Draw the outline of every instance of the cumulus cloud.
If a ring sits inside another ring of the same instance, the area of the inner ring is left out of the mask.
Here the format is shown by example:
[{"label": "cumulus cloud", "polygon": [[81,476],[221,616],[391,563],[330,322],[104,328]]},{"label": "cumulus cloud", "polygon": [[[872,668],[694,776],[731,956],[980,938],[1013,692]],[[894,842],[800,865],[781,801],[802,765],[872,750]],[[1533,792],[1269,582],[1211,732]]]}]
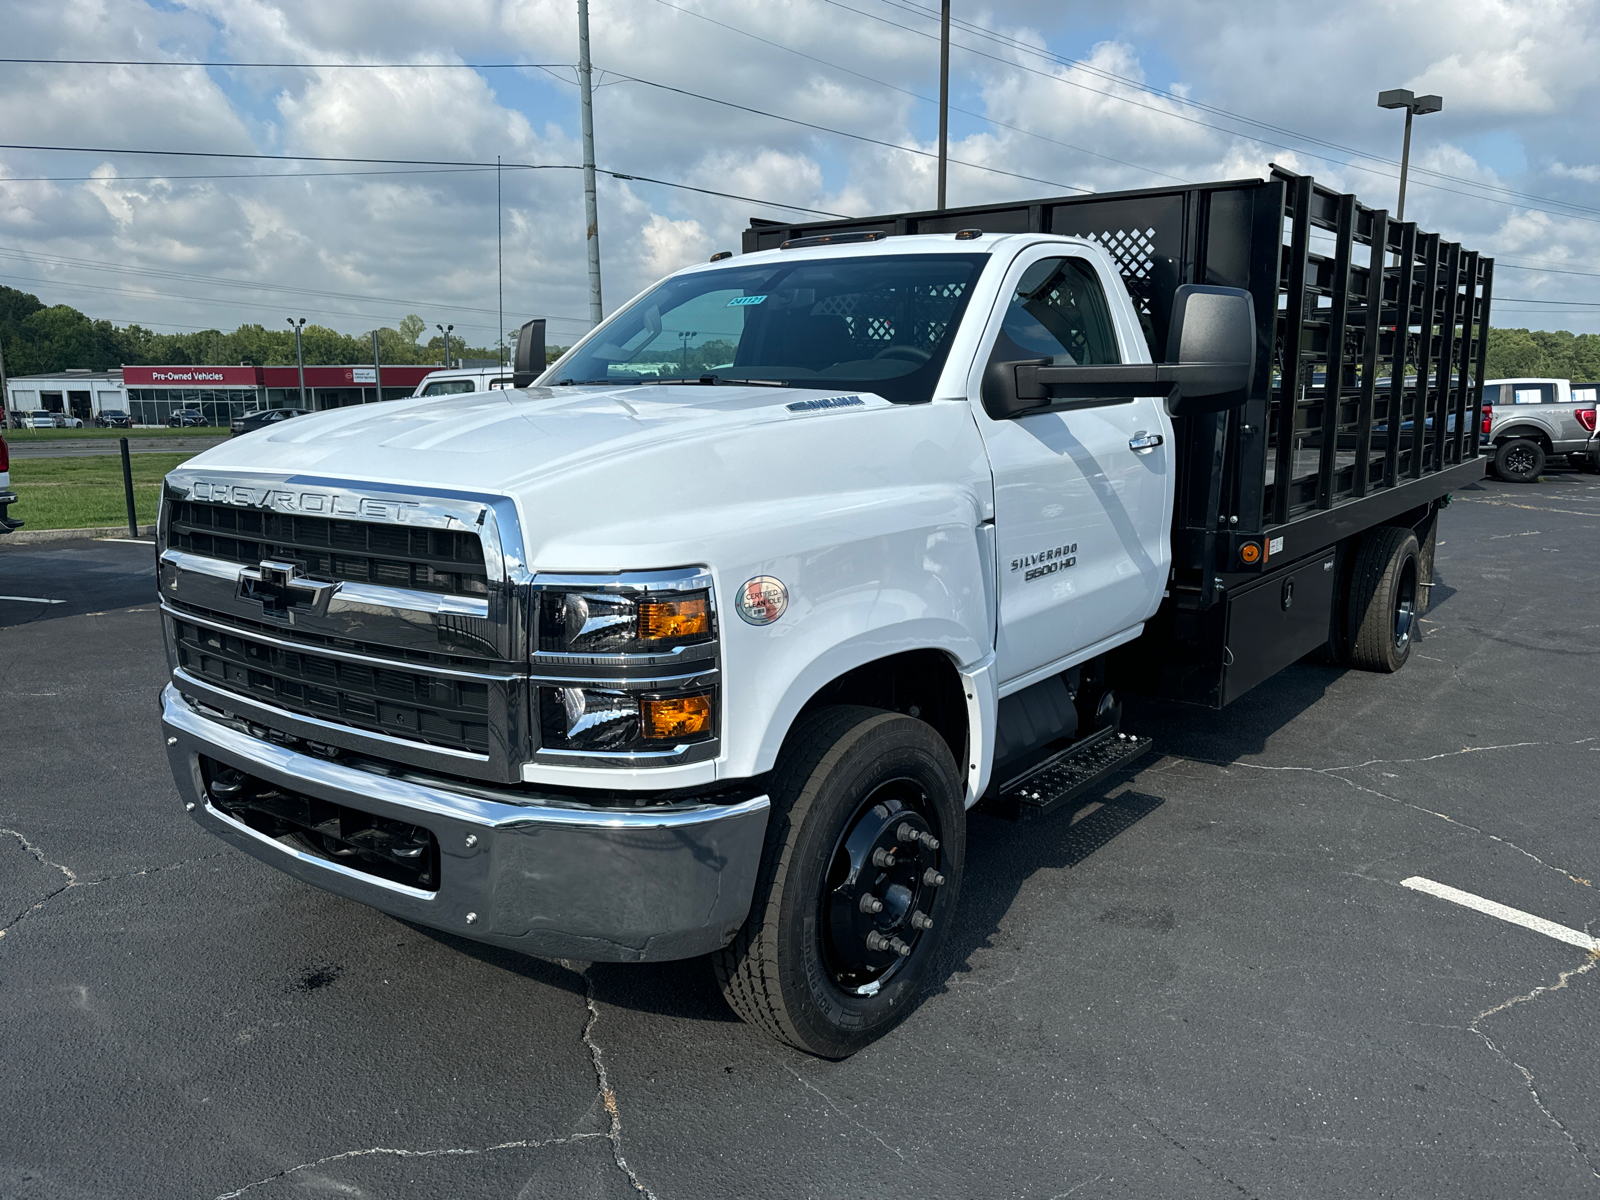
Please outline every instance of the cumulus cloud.
[{"label": "cumulus cloud", "polygon": [[[288,308],[350,333],[432,311],[486,345],[498,329],[497,244],[504,244],[506,322],[549,315],[557,342],[583,329],[588,303],[575,87],[571,69],[472,70],[464,62],[571,63],[577,36],[572,0],[469,0],[448,6],[414,0],[10,1],[6,37],[15,55],[411,65],[352,70],[323,66],[264,69],[24,67],[0,75],[0,117],[15,142],[510,164],[494,169],[0,152],[0,247],[13,283],[97,314],[164,327],[230,326],[248,318],[276,324]],[[1404,7],[1377,0],[1311,8],[1296,0],[1244,0],[1225,9],[1201,0],[1083,0],[1067,13],[1019,0],[994,0],[955,36],[952,204],[1264,174],[1273,161],[1390,205],[1397,179],[1398,115],[1375,108],[1376,91],[1397,85],[1445,94],[1445,111],[1417,121],[1408,215],[1506,261],[1600,265],[1600,205],[1583,209],[1600,167],[1592,62],[1600,48],[1600,11],[1588,0],[1424,0]],[[596,71],[597,156],[603,169],[812,209],[859,215],[933,206],[937,45],[931,7],[807,0],[595,0],[590,21]],[[601,176],[599,209],[608,308],[671,269],[732,248],[751,215],[804,220],[795,210]],[[1566,296],[1580,277],[1517,275],[1519,293]],[[888,146],[827,135],[802,123],[860,134]],[[253,290],[258,283],[303,288],[299,294]]]}]

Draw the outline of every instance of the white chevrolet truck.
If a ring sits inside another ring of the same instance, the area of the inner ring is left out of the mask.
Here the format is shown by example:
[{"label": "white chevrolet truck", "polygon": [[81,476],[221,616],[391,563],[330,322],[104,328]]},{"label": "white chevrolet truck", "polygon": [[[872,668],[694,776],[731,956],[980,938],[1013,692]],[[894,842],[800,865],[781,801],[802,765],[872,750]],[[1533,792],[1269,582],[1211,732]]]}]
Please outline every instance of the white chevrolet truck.
[{"label": "white chevrolet truck", "polygon": [[[1409,656],[1430,582],[1434,521],[1451,488],[1482,474],[1476,432],[1491,263],[1300,176],[789,227],[755,222],[742,247],[650,287],[545,370],[539,322],[524,329],[516,387],[317,414],[233,440],[190,460],[167,478],[156,552],[170,676],[160,701],[180,801],[205,828],[298,879],[411,921],[532,955],[642,962],[705,955],[738,1015],[807,1052],[841,1058],[880,1035],[914,1008],[958,912],[970,808],[1026,819],[1101,790],[1150,745],[1119,724],[1127,691],[1218,707],[1317,649],[1358,667],[1395,671]],[[1312,228],[1332,233],[1330,254],[1310,249]]]}]

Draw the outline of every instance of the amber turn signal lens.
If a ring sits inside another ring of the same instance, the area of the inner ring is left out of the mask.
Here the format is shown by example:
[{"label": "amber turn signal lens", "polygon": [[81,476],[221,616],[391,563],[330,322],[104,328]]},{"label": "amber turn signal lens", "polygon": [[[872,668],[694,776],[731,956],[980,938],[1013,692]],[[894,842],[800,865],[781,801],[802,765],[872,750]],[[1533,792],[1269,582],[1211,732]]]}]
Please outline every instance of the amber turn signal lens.
[{"label": "amber turn signal lens", "polygon": [[1260,546],[1253,542],[1246,542],[1239,548],[1239,557],[1245,564],[1253,564],[1260,559]]},{"label": "amber turn signal lens", "polygon": [[708,600],[702,596],[697,598],[643,601],[639,606],[639,636],[643,639],[662,640],[706,636],[711,632]]},{"label": "amber turn signal lens", "polygon": [[648,739],[675,739],[708,733],[711,729],[712,713],[711,698],[709,694],[641,701],[640,708],[643,736]]}]

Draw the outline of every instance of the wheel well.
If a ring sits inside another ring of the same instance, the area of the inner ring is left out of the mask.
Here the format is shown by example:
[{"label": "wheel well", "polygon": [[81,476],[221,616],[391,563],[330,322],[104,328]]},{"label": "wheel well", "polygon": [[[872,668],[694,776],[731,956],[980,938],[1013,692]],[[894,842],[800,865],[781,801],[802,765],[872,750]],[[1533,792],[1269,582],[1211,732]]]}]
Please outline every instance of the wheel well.
[{"label": "wheel well", "polygon": [[905,713],[931,724],[950,748],[958,767],[964,767],[967,761],[968,723],[965,691],[957,667],[947,655],[939,651],[929,649],[904,652],[860,665],[824,685],[808,700],[796,717],[796,722],[819,707],[843,704],[857,704]]},{"label": "wheel well", "polygon": [[1497,448],[1505,442],[1516,439],[1524,438],[1535,441],[1540,444],[1547,454],[1552,453],[1551,442],[1547,433],[1536,427],[1514,427],[1496,434],[1494,443]]}]

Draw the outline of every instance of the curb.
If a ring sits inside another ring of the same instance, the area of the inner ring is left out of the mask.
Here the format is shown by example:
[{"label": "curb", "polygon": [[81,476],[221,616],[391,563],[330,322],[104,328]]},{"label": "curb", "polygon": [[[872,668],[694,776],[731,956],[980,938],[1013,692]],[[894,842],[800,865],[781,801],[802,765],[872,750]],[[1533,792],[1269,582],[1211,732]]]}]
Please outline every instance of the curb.
[{"label": "curb", "polygon": [[[126,525],[107,527],[96,527],[76,529],[38,530],[21,529],[8,534],[0,535],[0,547],[10,544],[31,544],[112,537],[128,538],[129,531]],[[154,524],[139,526],[140,537],[153,537],[155,532]]]}]

